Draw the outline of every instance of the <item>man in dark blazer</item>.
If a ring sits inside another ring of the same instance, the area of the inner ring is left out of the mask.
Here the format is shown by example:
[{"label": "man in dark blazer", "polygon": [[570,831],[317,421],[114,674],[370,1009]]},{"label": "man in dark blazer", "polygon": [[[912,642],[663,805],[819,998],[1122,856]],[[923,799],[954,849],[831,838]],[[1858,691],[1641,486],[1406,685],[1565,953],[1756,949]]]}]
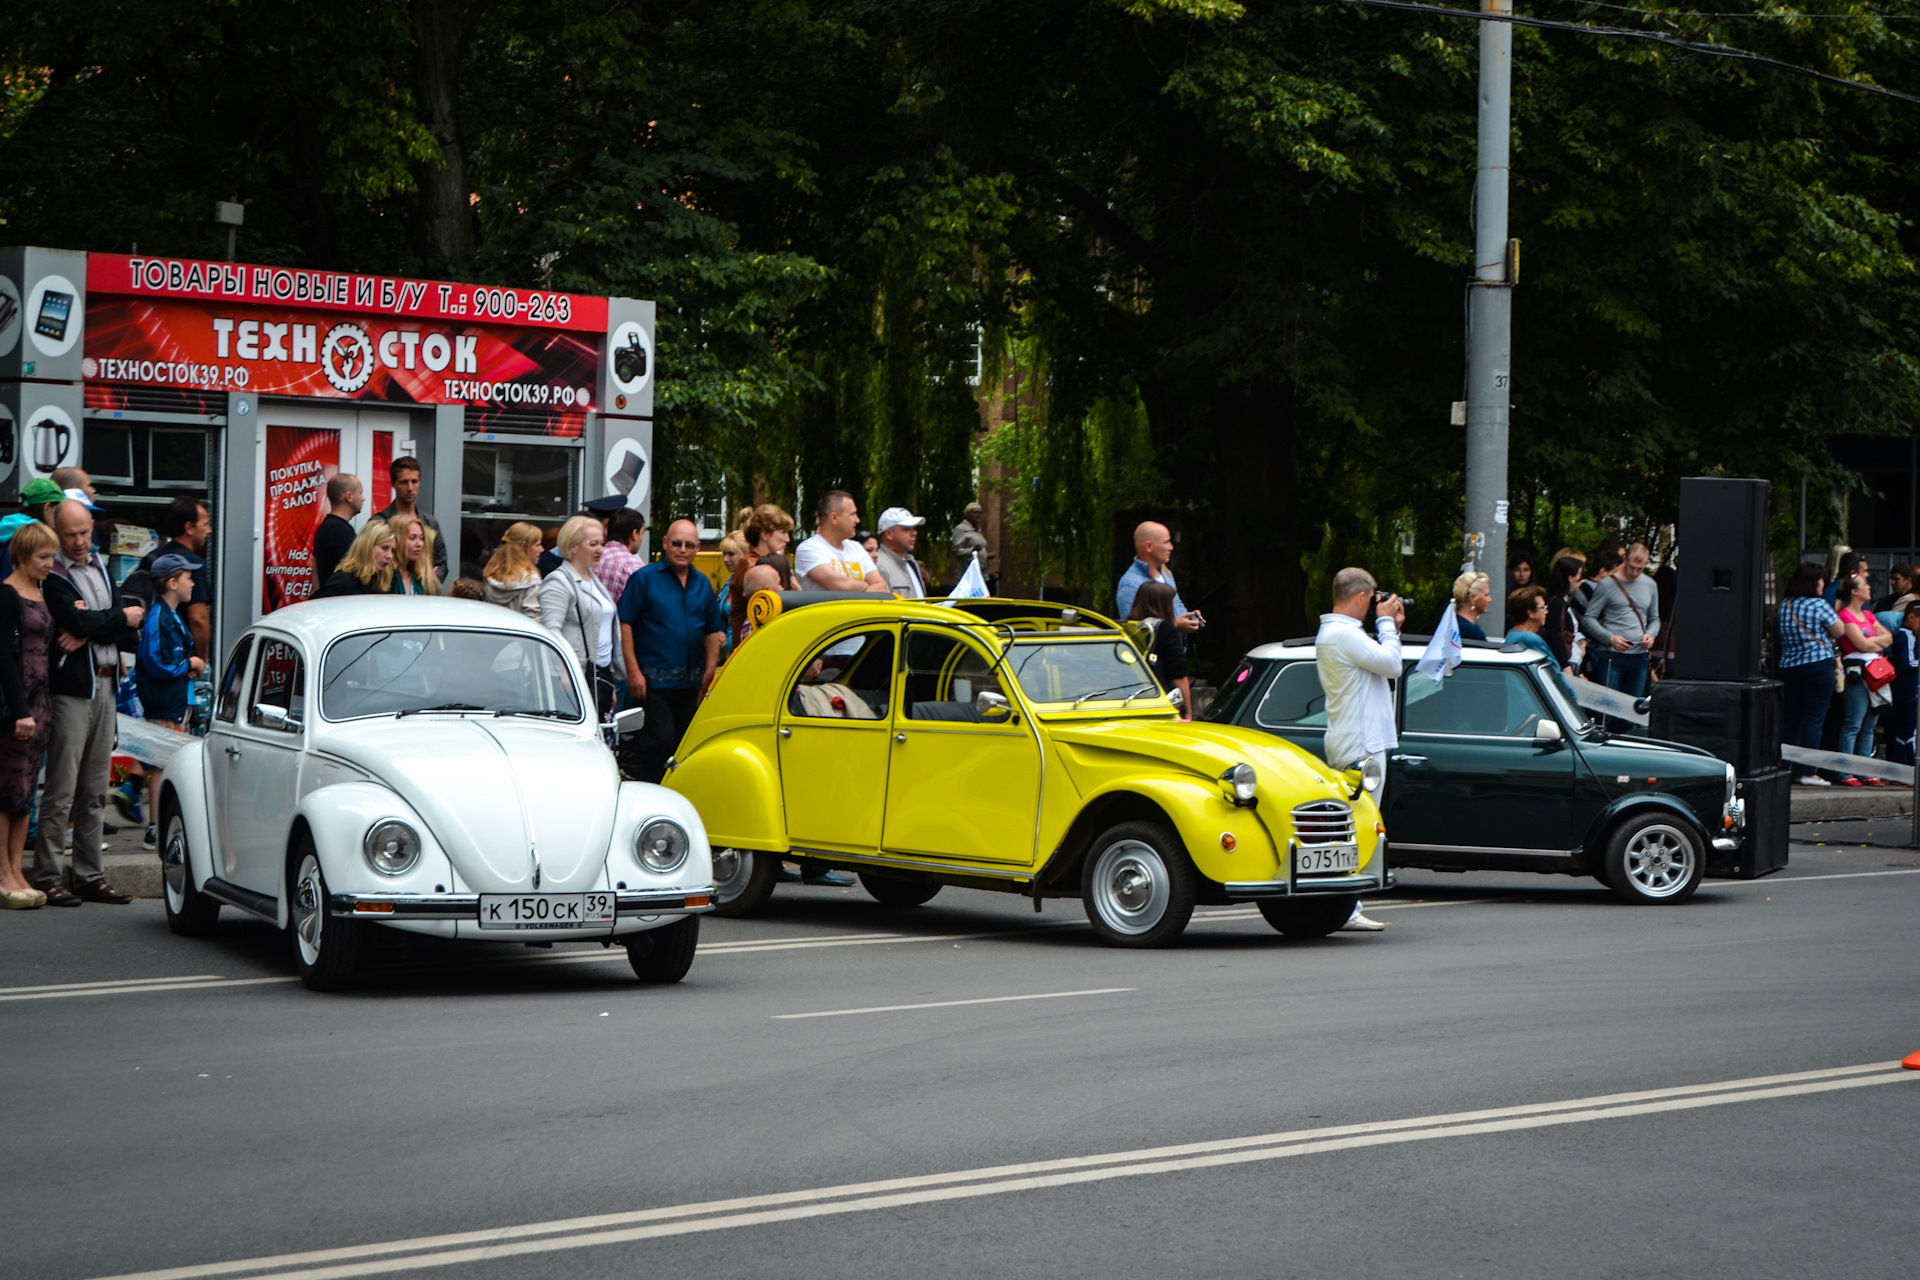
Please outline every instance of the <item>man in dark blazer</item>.
[{"label": "man in dark blazer", "polygon": [[[93,517],[87,503],[68,499],[54,511],[54,530],[60,541],[53,571],[43,583],[43,594],[58,633],[50,673],[52,720],[31,881],[48,896],[48,906],[78,906],[84,901],[123,904],[132,900],[105,880],[102,843],[103,807],[110,780],[111,755],[115,737],[116,696],[121,674],[120,642],[133,640],[146,612],[140,607],[118,605],[109,574],[92,545]],[[62,871],[62,847],[69,818],[73,827],[73,874],[70,888]]]}]

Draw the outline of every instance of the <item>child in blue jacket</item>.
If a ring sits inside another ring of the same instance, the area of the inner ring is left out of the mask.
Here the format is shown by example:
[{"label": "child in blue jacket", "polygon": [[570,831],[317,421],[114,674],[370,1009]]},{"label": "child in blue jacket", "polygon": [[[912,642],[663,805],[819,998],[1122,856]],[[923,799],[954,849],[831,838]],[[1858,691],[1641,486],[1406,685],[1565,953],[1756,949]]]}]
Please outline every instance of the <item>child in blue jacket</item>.
[{"label": "child in blue jacket", "polygon": [[[144,719],[184,729],[188,713],[190,681],[204,668],[204,661],[193,654],[193,637],[176,611],[193,588],[192,572],[202,566],[200,561],[173,553],[157,558],[150,570],[156,589],[156,600],[145,616],[136,651],[135,682]],[[160,770],[148,770],[149,815],[156,813],[161,774]],[[155,828],[149,823],[146,834],[146,847],[155,847]]]}]

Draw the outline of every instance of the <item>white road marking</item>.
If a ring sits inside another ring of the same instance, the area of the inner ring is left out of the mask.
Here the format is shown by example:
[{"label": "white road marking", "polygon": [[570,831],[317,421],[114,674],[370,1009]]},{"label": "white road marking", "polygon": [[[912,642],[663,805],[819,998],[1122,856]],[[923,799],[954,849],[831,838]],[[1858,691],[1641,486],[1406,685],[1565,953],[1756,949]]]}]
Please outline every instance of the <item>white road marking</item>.
[{"label": "white road marking", "polygon": [[188,980],[131,980],[125,984],[93,986],[75,989],[60,989],[10,994],[0,991],[0,1001],[16,1001],[71,997],[129,994],[145,994],[150,992],[241,987],[296,982],[296,976],[240,979]]},{"label": "white road marking", "polygon": [[502,1258],[887,1208],[1414,1141],[1505,1132],[1836,1091],[1920,1079],[1920,1075],[1889,1062],[1376,1122],[1361,1123],[800,1190],[143,1272],[106,1278],[110,1280],[200,1280],[205,1277],[276,1273],[272,1280],[326,1280],[497,1260]]},{"label": "white road marking", "polygon": [[776,1020],[793,1020],[888,1012],[1027,1001],[1130,992],[1136,988],[1107,988],[1083,990],[943,1001],[778,1015],[771,1015]]},{"label": "white road marking", "polygon": [[1920,868],[1863,872],[1808,875],[1779,878],[1769,877],[1748,881],[1717,881],[1718,884],[1736,885],[1750,887],[1798,884],[1820,881],[1920,874]]},{"label": "white road marking", "polygon": [[221,976],[216,974],[200,974],[149,978],[102,980],[98,981],[0,988],[0,995],[71,991],[102,987],[122,987],[168,983],[190,983],[216,980]]}]

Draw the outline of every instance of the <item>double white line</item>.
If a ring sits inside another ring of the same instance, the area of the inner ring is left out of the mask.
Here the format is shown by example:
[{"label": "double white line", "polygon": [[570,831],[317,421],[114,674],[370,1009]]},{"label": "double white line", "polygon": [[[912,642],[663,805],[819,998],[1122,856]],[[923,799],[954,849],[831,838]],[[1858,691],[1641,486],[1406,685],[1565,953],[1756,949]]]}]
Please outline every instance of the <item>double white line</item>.
[{"label": "double white line", "polygon": [[150,992],[213,988],[224,988],[286,983],[297,981],[295,976],[228,979],[209,974],[20,987],[0,988],[0,1001],[14,1001],[124,994],[144,994]]},{"label": "double white line", "polygon": [[1369,1122],[750,1196],[523,1225],[136,1273],[109,1280],[199,1280],[203,1277],[251,1276],[282,1280],[331,1280],[485,1262],[513,1257],[758,1226],[788,1221],[1017,1193],[1113,1179],[1187,1171],[1384,1145],[1550,1127],[1920,1080],[1920,1072],[1903,1071],[1897,1062],[1872,1064],[1378,1122]]}]

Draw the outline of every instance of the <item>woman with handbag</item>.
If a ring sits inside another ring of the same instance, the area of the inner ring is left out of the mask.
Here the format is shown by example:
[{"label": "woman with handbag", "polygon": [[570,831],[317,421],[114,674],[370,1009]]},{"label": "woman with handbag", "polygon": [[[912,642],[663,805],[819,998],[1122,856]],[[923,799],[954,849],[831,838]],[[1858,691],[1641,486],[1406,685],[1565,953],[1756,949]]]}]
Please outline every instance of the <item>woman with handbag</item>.
[{"label": "woman with handbag", "polygon": [[33,887],[23,875],[22,862],[30,811],[51,732],[50,651],[57,633],[40,587],[54,566],[57,541],[50,528],[38,521],[21,526],[11,541],[11,573],[0,585],[0,693],[6,704],[5,722],[9,731],[0,734],[0,908],[33,909],[46,903],[48,894]]},{"label": "woman with handbag", "polygon": [[564,563],[540,582],[538,593],[542,623],[566,643],[578,660],[598,714],[603,721],[610,713],[616,692],[625,685],[625,668],[618,630],[616,604],[593,573],[605,546],[605,530],[598,520],[588,516],[574,516],[562,526],[556,545]]},{"label": "woman with handbag", "polygon": [[[1844,672],[1843,717],[1836,750],[1844,754],[1872,757],[1877,708],[1874,695],[1894,678],[1892,666],[1882,653],[1892,642],[1892,636],[1867,607],[1871,596],[1870,580],[1863,567],[1844,580],[1836,598],[1842,605],[1837,614],[1844,627],[1840,642]],[[1885,786],[1883,780],[1845,775],[1838,780],[1843,786]]]},{"label": "woman with handbag", "polygon": [[[1786,690],[1782,740],[1787,744],[1818,750],[1828,709],[1841,679],[1834,640],[1844,634],[1844,625],[1824,598],[1825,574],[1822,565],[1802,562],[1790,578],[1776,618],[1775,638],[1779,653],[1777,675]],[[1832,785],[1810,766],[1796,763],[1792,766],[1796,784],[1822,787]]]}]

